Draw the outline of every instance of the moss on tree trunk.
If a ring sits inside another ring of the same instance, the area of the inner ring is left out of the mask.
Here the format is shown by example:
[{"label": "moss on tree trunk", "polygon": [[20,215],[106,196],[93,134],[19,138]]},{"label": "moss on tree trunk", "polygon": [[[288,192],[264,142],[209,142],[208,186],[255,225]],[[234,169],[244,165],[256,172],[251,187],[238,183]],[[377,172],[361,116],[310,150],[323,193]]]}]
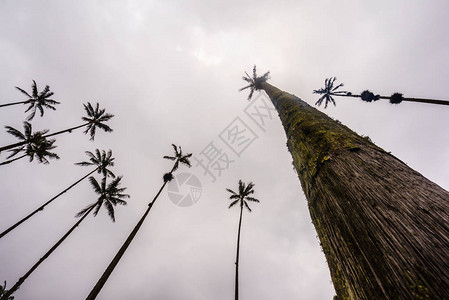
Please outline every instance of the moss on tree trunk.
[{"label": "moss on tree trunk", "polygon": [[288,147],[308,202],[310,213],[328,263],[338,299],[447,299],[449,292],[449,193],[367,139],[358,135],[347,127],[335,121],[291,94],[286,93],[265,82],[261,86],[271,99],[278,112],[286,133]]}]

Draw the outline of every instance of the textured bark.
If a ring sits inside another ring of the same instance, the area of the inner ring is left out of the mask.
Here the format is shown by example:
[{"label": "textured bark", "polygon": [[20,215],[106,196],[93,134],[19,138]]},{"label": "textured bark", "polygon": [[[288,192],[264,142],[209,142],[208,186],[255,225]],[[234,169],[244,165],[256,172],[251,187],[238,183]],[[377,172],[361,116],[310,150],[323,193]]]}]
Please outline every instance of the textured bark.
[{"label": "textured bark", "polygon": [[449,292],[449,193],[374,144],[368,139],[358,135],[347,127],[333,120],[293,95],[283,92],[265,82],[260,85],[270,97],[279,114],[287,136],[287,145],[307,200],[311,216],[327,260],[338,299],[447,299]]}]

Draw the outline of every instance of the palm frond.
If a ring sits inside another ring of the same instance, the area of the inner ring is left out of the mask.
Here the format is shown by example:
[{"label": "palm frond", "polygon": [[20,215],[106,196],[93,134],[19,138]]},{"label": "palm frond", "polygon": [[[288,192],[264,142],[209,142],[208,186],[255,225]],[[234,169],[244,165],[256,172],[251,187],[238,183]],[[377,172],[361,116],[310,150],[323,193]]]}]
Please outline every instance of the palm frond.
[{"label": "palm frond", "polygon": [[82,216],[94,206],[95,206],[95,204],[91,204],[89,205],[80,211],[74,216],[77,217],[77,218]]},{"label": "palm frond", "polygon": [[226,192],[227,191],[234,195],[237,195],[237,193],[232,190],[228,188],[226,188]]},{"label": "palm frond", "polygon": [[250,211],[248,212],[252,212],[251,208],[249,206],[245,200],[243,203],[245,207]]},{"label": "palm frond", "polygon": [[22,93],[31,99],[32,98],[34,98],[30,95],[24,90],[16,86],[16,90],[17,89]]},{"label": "palm frond", "polygon": [[88,179],[95,192],[98,194],[101,194],[102,193],[102,189],[100,185],[95,178],[96,177],[90,176]]},{"label": "palm frond", "polygon": [[228,208],[230,209],[231,207],[235,206],[235,203],[236,205],[239,201],[240,200],[236,200],[234,201],[230,204]]},{"label": "palm frond", "polygon": [[7,128],[7,133],[8,133],[14,136],[20,140],[26,140],[25,135],[23,134],[18,130],[10,126],[5,126],[6,130]]},{"label": "palm frond", "polygon": [[252,202],[260,203],[261,202],[257,199],[252,197],[246,197],[245,199]]}]

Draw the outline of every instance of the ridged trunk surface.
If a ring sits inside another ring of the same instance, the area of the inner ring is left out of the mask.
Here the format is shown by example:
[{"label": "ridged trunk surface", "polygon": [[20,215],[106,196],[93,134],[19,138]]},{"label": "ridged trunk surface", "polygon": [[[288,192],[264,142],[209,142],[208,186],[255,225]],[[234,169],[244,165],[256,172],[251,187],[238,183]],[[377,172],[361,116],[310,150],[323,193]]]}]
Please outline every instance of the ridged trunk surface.
[{"label": "ridged trunk surface", "polygon": [[338,299],[449,299],[449,193],[367,139],[358,135],[347,127],[335,121],[291,94],[285,93],[265,82],[260,85],[271,99],[279,114],[287,136],[287,145],[307,200],[311,216],[327,260]]}]

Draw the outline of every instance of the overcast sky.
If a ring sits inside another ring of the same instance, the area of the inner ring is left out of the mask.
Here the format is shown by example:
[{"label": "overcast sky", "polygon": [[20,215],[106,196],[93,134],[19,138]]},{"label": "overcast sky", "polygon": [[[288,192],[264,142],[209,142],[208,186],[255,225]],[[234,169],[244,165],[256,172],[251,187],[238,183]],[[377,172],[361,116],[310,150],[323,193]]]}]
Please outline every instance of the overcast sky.
[{"label": "overcast sky", "polygon": [[[123,176],[123,184],[131,196],[126,207],[116,207],[116,222],[112,223],[103,208],[97,217],[89,216],[55,252],[32,274],[15,295],[17,299],[84,299],[147,207],[162,183],[162,175],[173,166],[161,156],[172,154],[171,142],[199,159],[212,144],[232,162],[214,179],[192,160],[193,168],[181,167],[178,173],[194,174],[201,183],[202,193],[198,202],[190,207],[180,207],[172,203],[164,191],[135,239],[97,299],[228,300],[234,296],[234,264],[239,208],[228,210],[229,200],[225,188],[237,189],[238,180],[255,182],[255,196],[261,203],[252,205],[253,211],[243,215],[240,264],[240,299],[331,299],[334,294],[329,272],[308,212],[307,204],[287,150],[285,134],[276,113],[265,118],[261,127],[247,113],[268,99],[262,93],[255,103],[246,102],[247,93],[237,93],[244,83],[240,77],[256,63],[260,73],[271,70],[273,85],[298,96],[313,106],[318,97],[311,92],[323,86],[325,77],[335,76],[354,94],[367,89],[385,96],[398,91],[410,97],[423,97],[448,100],[449,61],[448,2],[444,0],[380,1],[235,1],[22,1],[2,0],[0,4],[0,103],[27,100],[13,87],[18,86],[29,91],[34,78],[40,91],[48,84],[60,106],[31,121],[35,130],[50,129],[54,131],[81,124],[84,102],[98,103],[115,116],[110,123],[114,133],[98,132],[93,143],[80,131],[58,136],[55,150],[62,158],[45,166],[23,160],[0,168],[0,232],[90,171],[72,164],[87,159],[84,150],[112,149],[116,162],[113,173]],[[449,108],[426,104],[404,103],[394,106],[387,102],[365,103],[357,99],[336,98],[338,104],[325,110],[327,114],[372,140],[445,189],[449,189],[449,131]],[[0,282],[6,280],[10,288],[76,221],[74,214],[97,199],[87,181],[80,184],[23,225],[0,240]],[[0,110],[0,126],[9,125],[22,130],[26,106],[11,106]],[[247,125],[251,140],[233,151],[226,141],[226,134],[236,123]],[[0,145],[12,144],[16,140],[3,129],[0,133]]]}]

